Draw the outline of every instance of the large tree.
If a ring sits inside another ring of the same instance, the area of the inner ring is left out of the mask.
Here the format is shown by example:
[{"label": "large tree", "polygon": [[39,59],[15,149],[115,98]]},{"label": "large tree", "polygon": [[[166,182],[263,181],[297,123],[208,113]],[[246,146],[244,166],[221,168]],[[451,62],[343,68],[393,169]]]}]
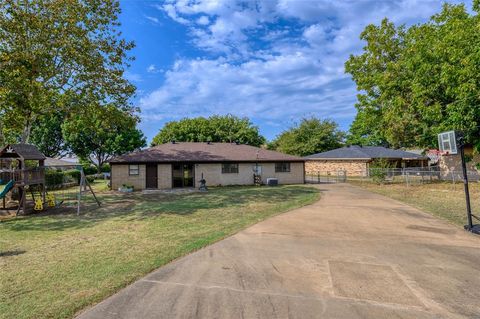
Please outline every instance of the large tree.
[{"label": "large tree", "polygon": [[133,47],[133,43],[125,41],[118,30],[118,16],[120,9],[118,0],[1,0],[0,5],[0,115],[0,140],[28,142],[33,124],[41,117],[60,110],[70,113],[74,110],[66,106],[76,105],[82,107],[82,103],[71,104],[70,100],[94,99],[101,105],[114,102],[117,107],[126,110],[131,108],[129,101],[135,89],[122,75],[131,58],[126,53]]},{"label": "large tree", "polygon": [[63,135],[69,149],[83,160],[87,160],[97,167],[100,173],[101,167],[113,157],[124,153],[133,151],[146,145],[146,141],[141,131],[136,128],[138,122],[137,118],[113,105],[109,105],[101,107],[94,104],[66,120],[62,125]]},{"label": "large tree", "polygon": [[441,12],[435,15],[426,23],[413,26],[409,28],[402,26],[397,27],[386,19],[378,26],[368,25],[360,36],[366,43],[363,54],[352,56],[346,63],[346,72],[351,74],[360,92],[356,106],[358,113],[351,129],[348,141],[366,144],[386,144],[396,147],[435,147],[437,134],[443,130],[462,130],[466,135],[468,143],[480,143],[480,31],[479,1],[475,0],[473,6],[475,13],[471,15],[463,5],[455,5],[445,4]]},{"label": "large tree", "polygon": [[202,117],[192,118],[185,118],[179,121],[172,121],[165,124],[165,125],[153,139],[152,146],[169,142],[173,140],[187,142],[237,142],[256,146],[260,146],[266,142],[265,138],[260,135],[258,127],[253,125],[248,118],[241,118],[231,115],[222,116],[218,115],[214,115],[207,118]]},{"label": "large tree", "polygon": [[46,157],[60,157],[68,154],[68,149],[63,138],[62,125],[65,120],[65,114],[61,110],[50,114],[39,117],[33,125],[30,138],[30,143],[35,145]]},{"label": "large tree", "polygon": [[338,129],[338,125],[334,121],[328,120],[322,120],[314,117],[302,119],[300,123],[295,125],[282,133],[278,136],[268,145],[269,149],[275,150],[292,155],[304,156],[337,148],[337,147],[341,146],[344,138],[344,133]]}]

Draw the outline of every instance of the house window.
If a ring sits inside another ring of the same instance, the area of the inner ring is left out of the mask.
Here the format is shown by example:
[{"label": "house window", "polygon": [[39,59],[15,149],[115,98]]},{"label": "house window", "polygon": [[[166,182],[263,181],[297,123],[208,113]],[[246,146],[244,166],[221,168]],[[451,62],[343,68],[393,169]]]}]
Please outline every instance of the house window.
[{"label": "house window", "polygon": [[222,165],[222,172],[223,174],[230,173],[237,173],[239,172],[238,165],[239,164],[225,163],[223,164]]},{"label": "house window", "polygon": [[275,163],[275,172],[290,172],[290,163],[286,163],[283,162],[279,163]]},{"label": "house window", "polygon": [[129,165],[129,175],[139,175],[139,165]]}]

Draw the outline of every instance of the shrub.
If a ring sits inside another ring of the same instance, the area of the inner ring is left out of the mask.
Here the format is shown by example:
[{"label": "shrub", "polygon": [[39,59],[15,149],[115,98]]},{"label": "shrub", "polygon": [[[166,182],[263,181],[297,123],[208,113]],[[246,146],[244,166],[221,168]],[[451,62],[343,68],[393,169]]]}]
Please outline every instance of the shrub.
[{"label": "shrub", "polygon": [[64,178],[64,172],[60,170],[46,170],[45,173],[45,182],[46,186],[51,187],[55,187],[60,186],[63,184]]},{"label": "shrub", "polygon": [[112,170],[111,169],[109,164],[104,164],[103,166],[102,164],[101,171],[103,173],[108,173]]},{"label": "shrub", "polygon": [[65,171],[65,175],[66,175],[74,179],[77,183],[78,184],[80,183],[81,173],[79,170],[72,169],[72,170]]},{"label": "shrub", "polygon": [[87,175],[92,175],[97,173],[97,168],[95,166],[91,165],[85,165],[83,166],[84,174]]},{"label": "shrub", "polygon": [[370,176],[375,183],[382,184],[385,182],[387,175],[387,169],[392,167],[389,161],[385,159],[376,159],[370,163]]}]

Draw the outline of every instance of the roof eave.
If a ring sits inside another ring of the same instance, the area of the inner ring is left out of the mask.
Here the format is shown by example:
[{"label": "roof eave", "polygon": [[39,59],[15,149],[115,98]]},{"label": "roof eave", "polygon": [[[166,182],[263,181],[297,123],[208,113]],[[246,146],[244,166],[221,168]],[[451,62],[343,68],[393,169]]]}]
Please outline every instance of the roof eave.
[{"label": "roof eave", "polygon": [[371,158],[319,158],[319,157],[314,158],[310,157],[312,158],[303,158],[306,160],[357,160],[368,161],[373,159]]},{"label": "roof eave", "polygon": [[134,159],[130,160],[112,160],[108,162],[111,164],[120,164],[143,163],[156,163],[160,164],[165,163],[163,164],[176,163],[222,163],[226,162],[241,163],[257,163],[255,162],[261,163],[284,162],[298,162],[300,163],[305,162],[305,159],[264,159],[240,160],[230,159],[208,160],[166,160],[162,161],[156,160],[137,160]]}]

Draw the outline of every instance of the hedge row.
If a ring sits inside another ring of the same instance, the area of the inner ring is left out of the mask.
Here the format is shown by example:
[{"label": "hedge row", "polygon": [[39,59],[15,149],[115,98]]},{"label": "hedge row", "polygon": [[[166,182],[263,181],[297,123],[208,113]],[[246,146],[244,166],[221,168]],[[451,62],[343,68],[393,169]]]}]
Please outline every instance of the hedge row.
[{"label": "hedge row", "polygon": [[56,187],[60,186],[65,183],[70,182],[75,182],[79,185],[80,181],[81,174],[79,170],[68,170],[64,171],[60,170],[46,170],[45,175],[45,182],[47,187]]}]

